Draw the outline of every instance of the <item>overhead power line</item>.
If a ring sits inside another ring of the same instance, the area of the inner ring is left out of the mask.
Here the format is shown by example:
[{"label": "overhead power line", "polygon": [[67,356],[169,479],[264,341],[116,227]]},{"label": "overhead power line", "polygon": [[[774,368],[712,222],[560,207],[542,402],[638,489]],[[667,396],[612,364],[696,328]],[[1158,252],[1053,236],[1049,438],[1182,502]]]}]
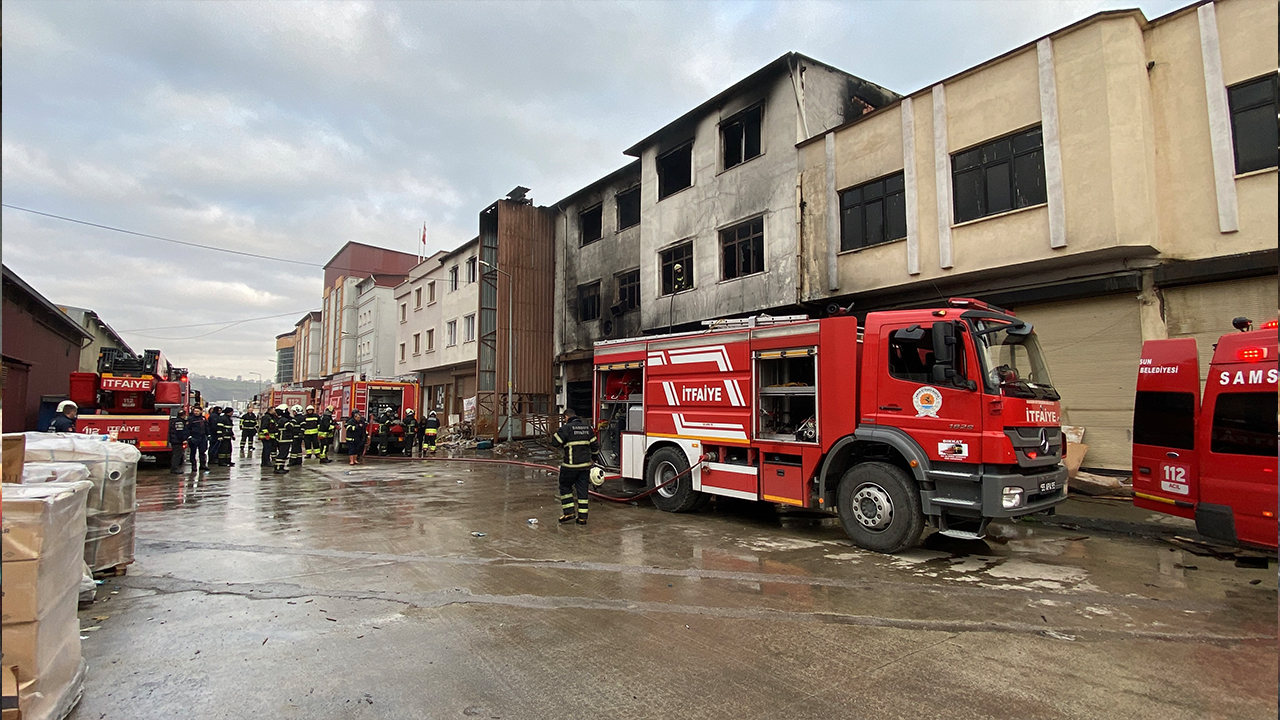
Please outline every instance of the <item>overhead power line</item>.
[{"label": "overhead power line", "polygon": [[77,219],[5,203],[3,207],[21,211],[36,215],[139,237],[181,245],[241,256],[319,268],[325,268],[323,264],[306,261],[270,256],[169,238],[161,236],[138,232],[112,226]]},{"label": "overhead power line", "polygon": [[116,332],[140,333],[174,329],[188,329],[200,327],[207,327],[217,325],[223,325],[238,324],[255,321],[283,317],[295,316],[311,311],[302,311],[250,318],[234,320],[203,323],[197,323],[169,326],[146,328],[120,330]]}]

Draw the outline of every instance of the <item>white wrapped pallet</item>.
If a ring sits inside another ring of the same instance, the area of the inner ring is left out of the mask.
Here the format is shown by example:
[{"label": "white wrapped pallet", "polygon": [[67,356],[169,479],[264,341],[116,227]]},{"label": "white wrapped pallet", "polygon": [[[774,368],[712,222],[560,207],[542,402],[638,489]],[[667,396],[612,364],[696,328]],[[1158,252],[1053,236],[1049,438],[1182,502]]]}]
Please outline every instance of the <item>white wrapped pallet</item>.
[{"label": "white wrapped pallet", "polygon": [[3,484],[3,541],[0,545],[4,591],[2,638],[4,666],[17,666],[19,703],[23,717],[32,720],[60,720],[74,707],[83,689],[85,664],[81,654],[77,602],[83,566],[81,557],[86,529],[85,498],[93,486],[86,481],[73,483]]},{"label": "white wrapped pallet", "polygon": [[22,484],[35,484],[49,482],[74,482],[90,480],[89,468],[82,463],[68,462],[58,462],[44,463],[30,462],[24,464],[22,476]]},{"label": "white wrapped pallet", "polygon": [[87,504],[88,509],[113,514],[131,512],[135,509],[137,469],[142,454],[133,446],[123,443],[100,440],[97,436],[79,435],[67,433],[41,433],[27,432],[25,436],[25,463],[58,463],[71,462],[83,464],[89,471],[89,479],[94,485]]}]

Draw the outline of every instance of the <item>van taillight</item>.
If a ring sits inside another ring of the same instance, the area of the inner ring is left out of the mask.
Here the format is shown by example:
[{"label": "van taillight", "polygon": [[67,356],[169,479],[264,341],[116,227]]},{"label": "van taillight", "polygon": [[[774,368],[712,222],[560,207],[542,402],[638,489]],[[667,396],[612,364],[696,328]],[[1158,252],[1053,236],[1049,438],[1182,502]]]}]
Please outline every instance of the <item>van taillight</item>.
[{"label": "van taillight", "polygon": [[1238,350],[1238,359],[1242,361],[1251,362],[1255,362],[1268,359],[1269,353],[1267,348],[1253,347],[1243,348]]},{"label": "van taillight", "polygon": [[1277,329],[1278,325],[1280,325],[1277,320],[1272,320],[1264,323],[1261,327],[1261,329]]}]

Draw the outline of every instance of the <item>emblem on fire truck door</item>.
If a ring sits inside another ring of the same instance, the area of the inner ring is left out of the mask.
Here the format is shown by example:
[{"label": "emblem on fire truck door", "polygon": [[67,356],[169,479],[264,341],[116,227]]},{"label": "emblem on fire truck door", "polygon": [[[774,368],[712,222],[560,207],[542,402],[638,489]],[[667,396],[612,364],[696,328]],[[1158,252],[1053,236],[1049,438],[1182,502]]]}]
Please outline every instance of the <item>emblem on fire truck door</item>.
[{"label": "emblem on fire truck door", "polygon": [[913,404],[917,412],[917,417],[936,417],[942,406],[942,395],[936,388],[929,386],[924,386],[916,390],[913,396]]}]

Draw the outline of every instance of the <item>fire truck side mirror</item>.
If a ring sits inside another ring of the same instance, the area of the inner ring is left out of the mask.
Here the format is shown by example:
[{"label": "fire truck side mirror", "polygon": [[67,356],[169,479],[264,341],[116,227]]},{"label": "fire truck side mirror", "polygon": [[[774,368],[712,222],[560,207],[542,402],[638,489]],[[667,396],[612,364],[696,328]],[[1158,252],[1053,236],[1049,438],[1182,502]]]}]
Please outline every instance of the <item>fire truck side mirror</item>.
[{"label": "fire truck side mirror", "polygon": [[933,349],[936,363],[935,368],[942,366],[950,367],[954,362],[955,330],[954,324],[949,321],[932,323],[932,331]]}]

